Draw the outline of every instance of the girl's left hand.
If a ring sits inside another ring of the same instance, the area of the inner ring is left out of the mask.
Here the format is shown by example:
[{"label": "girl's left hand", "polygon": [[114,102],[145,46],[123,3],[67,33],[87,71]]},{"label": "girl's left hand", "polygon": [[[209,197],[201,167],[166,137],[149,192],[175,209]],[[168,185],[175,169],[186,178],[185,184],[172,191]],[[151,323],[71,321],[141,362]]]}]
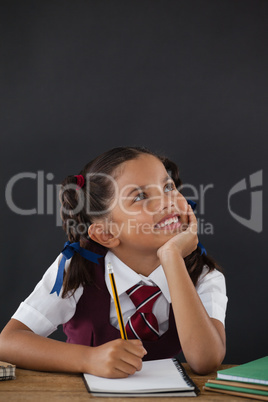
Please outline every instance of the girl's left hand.
[{"label": "girl's left hand", "polygon": [[175,252],[180,254],[182,258],[184,258],[193,252],[197,247],[198,242],[197,229],[197,220],[195,215],[190,205],[188,207],[188,213],[189,219],[188,228],[184,231],[176,235],[170,239],[162,246],[158,249],[157,254],[160,260],[167,254],[171,252]]}]

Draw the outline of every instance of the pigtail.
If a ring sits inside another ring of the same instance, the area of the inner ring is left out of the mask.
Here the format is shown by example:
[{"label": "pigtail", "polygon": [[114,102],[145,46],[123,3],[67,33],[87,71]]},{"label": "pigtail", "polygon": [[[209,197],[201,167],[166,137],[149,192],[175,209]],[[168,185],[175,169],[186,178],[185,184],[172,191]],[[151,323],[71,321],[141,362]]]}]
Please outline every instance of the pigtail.
[{"label": "pigtail", "polygon": [[82,189],[77,189],[77,180],[75,176],[67,176],[62,183],[60,192],[59,196],[61,204],[61,214],[62,224],[63,228],[67,235],[70,242],[76,242],[80,240],[80,237],[76,230],[77,226],[75,223],[80,223],[82,219],[80,215],[81,193]]},{"label": "pigtail", "polygon": [[[62,183],[60,193],[61,210],[62,226],[67,235],[68,239],[71,243],[75,242],[79,242],[81,247],[92,250],[93,246],[89,243],[93,242],[88,238],[88,228],[91,224],[89,217],[86,213],[86,204],[88,201],[88,196],[84,186],[81,189],[81,180],[76,176],[67,176]],[[68,297],[70,290],[72,295],[80,285],[84,286],[91,283],[94,280],[90,262],[84,258],[79,253],[75,253],[72,259],[68,270],[66,271],[64,276],[62,297]]]}]

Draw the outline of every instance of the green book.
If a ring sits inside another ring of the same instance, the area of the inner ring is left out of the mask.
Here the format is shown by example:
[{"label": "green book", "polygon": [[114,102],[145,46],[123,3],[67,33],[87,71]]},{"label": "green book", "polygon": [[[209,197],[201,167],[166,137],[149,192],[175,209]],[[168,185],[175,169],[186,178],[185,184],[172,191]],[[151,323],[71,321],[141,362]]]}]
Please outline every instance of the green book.
[{"label": "green book", "polygon": [[205,385],[205,387],[206,387],[225,390],[229,391],[233,391],[243,393],[251,393],[253,394],[267,396],[268,398],[268,388],[266,391],[253,388],[247,388],[240,386],[239,387],[237,386],[226,385],[209,382],[208,381]]},{"label": "green book", "polygon": [[217,378],[220,379],[234,381],[253,383],[260,384],[268,385],[268,356],[261,358],[241,365],[227,369],[218,371],[217,374]]},{"label": "green book", "polygon": [[204,387],[203,388],[204,390],[209,391],[226,394],[229,395],[242,397],[254,399],[255,400],[268,401],[268,394],[263,391],[255,389],[245,388],[241,387],[223,386],[215,384],[206,383]]}]

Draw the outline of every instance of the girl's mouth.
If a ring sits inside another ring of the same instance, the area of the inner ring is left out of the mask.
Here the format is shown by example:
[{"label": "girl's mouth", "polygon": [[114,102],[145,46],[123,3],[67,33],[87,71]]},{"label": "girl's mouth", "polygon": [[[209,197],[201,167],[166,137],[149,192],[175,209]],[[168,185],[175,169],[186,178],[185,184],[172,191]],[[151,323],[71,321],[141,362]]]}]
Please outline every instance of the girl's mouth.
[{"label": "girl's mouth", "polygon": [[171,230],[174,229],[178,228],[181,226],[180,217],[177,215],[173,216],[170,216],[162,220],[158,223],[155,226],[156,229],[164,229],[166,228]]}]

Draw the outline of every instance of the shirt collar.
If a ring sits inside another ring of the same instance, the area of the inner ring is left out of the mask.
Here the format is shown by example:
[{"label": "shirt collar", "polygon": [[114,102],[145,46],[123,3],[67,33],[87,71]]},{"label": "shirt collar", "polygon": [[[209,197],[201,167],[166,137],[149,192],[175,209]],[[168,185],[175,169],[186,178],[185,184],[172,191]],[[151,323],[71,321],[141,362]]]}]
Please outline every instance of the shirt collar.
[{"label": "shirt collar", "polygon": [[169,303],[171,303],[171,300],[167,280],[161,265],[156,268],[148,277],[138,274],[125,264],[116,256],[110,251],[108,251],[105,257],[105,282],[111,296],[112,298],[112,291],[109,277],[107,269],[107,264],[110,262],[113,268],[114,274],[117,290],[119,296],[126,291],[131,287],[142,281],[146,284],[156,285],[158,286]]}]

